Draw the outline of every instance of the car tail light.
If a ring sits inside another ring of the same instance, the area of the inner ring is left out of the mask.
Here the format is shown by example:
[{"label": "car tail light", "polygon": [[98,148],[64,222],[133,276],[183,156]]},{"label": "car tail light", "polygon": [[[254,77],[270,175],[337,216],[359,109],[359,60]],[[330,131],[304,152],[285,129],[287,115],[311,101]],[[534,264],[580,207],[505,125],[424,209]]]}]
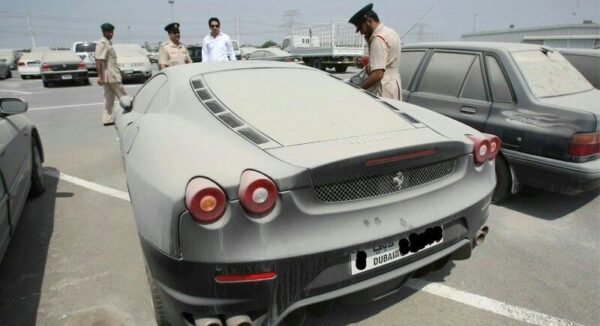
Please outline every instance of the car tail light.
[{"label": "car tail light", "polygon": [[253,214],[263,214],[269,212],[276,204],[278,193],[277,187],[273,181],[264,175],[258,172],[250,170],[242,172],[239,191],[239,196],[242,206],[249,212]]},{"label": "car tail light", "polygon": [[568,154],[574,156],[587,156],[600,153],[600,132],[595,132],[593,133],[578,133],[572,136],[570,144]]},{"label": "car tail light", "polygon": [[86,69],[86,64],[84,62],[80,62],[78,65],[78,69]]},{"label": "car tail light", "polygon": [[481,134],[481,136],[467,135],[467,137],[473,141],[473,152],[474,162],[477,164],[483,164],[486,160],[490,160],[495,158],[499,151],[501,146],[501,140],[496,136],[488,134]]},{"label": "car tail light", "polygon": [[51,70],[50,66],[48,65],[50,64],[45,63],[41,65],[41,70],[46,71],[47,71]]},{"label": "car tail light", "polygon": [[24,66],[27,64],[24,62],[20,61],[16,64],[19,66]]},{"label": "car tail light", "polygon": [[276,272],[262,272],[260,273],[238,274],[221,274],[216,276],[215,281],[219,283],[229,283],[244,282],[261,281],[275,279],[276,277]]},{"label": "car tail light", "polygon": [[191,180],[187,186],[185,198],[185,204],[192,217],[199,223],[211,223],[216,221],[223,216],[226,206],[226,196],[222,189],[214,182],[205,178],[199,177]]}]

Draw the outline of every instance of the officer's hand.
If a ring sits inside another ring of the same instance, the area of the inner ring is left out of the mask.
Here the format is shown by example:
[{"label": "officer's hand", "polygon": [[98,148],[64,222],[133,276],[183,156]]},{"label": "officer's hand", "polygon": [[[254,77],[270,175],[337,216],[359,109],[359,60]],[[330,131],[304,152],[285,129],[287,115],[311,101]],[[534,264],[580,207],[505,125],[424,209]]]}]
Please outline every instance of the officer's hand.
[{"label": "officer's hand", "polygon": [[105,84],[103,80],[100,78],[99,77],[97,82],[99,86],[103,86]]}]

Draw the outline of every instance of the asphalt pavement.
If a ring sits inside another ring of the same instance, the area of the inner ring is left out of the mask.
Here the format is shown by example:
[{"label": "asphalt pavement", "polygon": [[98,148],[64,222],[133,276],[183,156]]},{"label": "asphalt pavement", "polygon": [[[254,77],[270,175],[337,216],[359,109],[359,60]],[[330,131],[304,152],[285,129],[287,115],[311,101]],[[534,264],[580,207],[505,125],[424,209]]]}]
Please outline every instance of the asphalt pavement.
[{"label": "asphalt pavement", "polygon": [[[141,250],[130,204],[127,200],[125,179],[116,132],[113,127],[104,127],[101,122],[102,90],[92,78],[92,86],[72,86],[44,88],[40,79],[23,80],[15,73],[13,78],[0,81],[0,97],[21,97],[29,102],[29,110],[26,114],[39,128],[46,156],[45,169],[49,188],[42,197],[29,200],[0,268],[0,325],[155,325]],[[374,303],[359,306],[336,302],[331,313],[325,318],[308,317],[308,325],[600,325],[600,200],[598,191],[571,197],[533,189],[527,189],[500,206],[492,206],[489,222],[490,232],[484,244],[476,249],[469,260],[450,263],[442,270],[411,281],[398,292]],[[125,85],[128,94],[135,94],[141,85]],[[344,80],[356,71],[336,75]]]}]

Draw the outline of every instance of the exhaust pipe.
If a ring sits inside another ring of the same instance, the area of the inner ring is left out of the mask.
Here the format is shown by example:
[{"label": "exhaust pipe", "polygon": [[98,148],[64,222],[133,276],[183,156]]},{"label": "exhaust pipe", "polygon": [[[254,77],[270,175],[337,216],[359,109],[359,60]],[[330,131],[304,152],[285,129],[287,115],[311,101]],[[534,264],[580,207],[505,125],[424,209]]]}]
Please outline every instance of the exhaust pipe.
[{"label": "exhaust pipe", "polygon": [[223,326],[223,324],[220,319],[216,318],[200,318],[195,320],[195,326]]},{"label": "exhaust pipe", "polygon": [[479,230],[477,232],[475,238],[473,242],[473,247],[479,246],[482,245],[489,231],[489,227],[488,226],[484,226]]},{"label": "exhaust pipe", "polygon": [[225,322],[227,326],[253,326],[252,320],[251,320],[249,316],[245,315],[237,315],[239,316],[234,316],[227,318]]}]

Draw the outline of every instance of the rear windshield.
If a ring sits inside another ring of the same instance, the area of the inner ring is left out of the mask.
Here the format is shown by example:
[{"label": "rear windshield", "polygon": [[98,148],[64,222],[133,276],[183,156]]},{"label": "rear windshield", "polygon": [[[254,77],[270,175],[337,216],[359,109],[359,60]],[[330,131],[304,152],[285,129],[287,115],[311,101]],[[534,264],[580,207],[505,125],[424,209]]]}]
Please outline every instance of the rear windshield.
[{"label": "rear windshield", "polygon": [[95,52],[96,44],[94,43],[80,43],[82,44],[77,44],[75,48],[75,52]]},{"label": "rear windshield", "polygon": [[579,93],[593,89],[593,87],[578,70],[571,65],[560,53],[549,51],[545,53],[541,50],[514,52],[511,54],[534,96],[538,98],[551,97]]}]

